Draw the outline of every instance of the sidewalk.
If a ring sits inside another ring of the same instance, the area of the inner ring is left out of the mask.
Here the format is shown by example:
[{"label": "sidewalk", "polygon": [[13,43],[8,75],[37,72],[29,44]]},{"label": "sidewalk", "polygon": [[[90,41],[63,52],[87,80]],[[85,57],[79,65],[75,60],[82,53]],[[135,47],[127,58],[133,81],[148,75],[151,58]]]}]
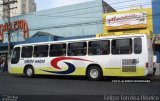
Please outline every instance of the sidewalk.
[{"label": "sidewalk", "polygon": [[2,73],[3,70],[0,68],[0,74],[10,74],[7,72]]}]

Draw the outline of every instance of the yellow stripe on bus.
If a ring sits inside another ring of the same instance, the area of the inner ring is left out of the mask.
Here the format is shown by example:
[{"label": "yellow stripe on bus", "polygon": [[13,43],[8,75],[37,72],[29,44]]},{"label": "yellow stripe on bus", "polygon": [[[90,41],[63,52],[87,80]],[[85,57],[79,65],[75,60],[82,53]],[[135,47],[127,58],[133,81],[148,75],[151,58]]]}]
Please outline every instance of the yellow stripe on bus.
[{"label": "yellow stripe on bus", "polygon": [[129,76],[127,77],[132,76],[144,76],[145,74],[145,69],[143,68],[138,67],[137,69],[136,67],[136,72],[122,72],[122,68],[105,68],[105,71],[104,76]]},{"label": "yellow stripe on bus", "polygon": [[[122,68],[103,68],[102,70],[103,72],[103,76],[129,76],[127,77],[132,76],[144,76],[145,74],[145,69],[141,67],[142,68],[138,67],[136,68],[136,72],[122,72]],[[35,74],[39,74],[50,75],[57,75],[55,74],[46,72],[41,70],[41,69],[49,71],[57,71],[56,69],[49,67],[51,68],[46,68],[40,67],[42,68],[34,68],[34,70]],[[77,67],[75,71],[76,72],[74,72],[70,74],[65,74],[68,75],[86,75],[86,68],[81,67]],[[23,70],[24,71],[22,67],[14,67],[10,68],[10,73],[17,74],[23,74]],[[66,70],[67,68],[68,67],[63,67],[62,71],[63,70]]]}]

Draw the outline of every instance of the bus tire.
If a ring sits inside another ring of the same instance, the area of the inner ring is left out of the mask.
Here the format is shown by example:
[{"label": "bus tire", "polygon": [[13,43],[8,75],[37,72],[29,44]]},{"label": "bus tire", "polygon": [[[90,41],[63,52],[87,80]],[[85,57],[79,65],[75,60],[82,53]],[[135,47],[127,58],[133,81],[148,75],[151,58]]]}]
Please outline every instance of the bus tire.
[{"label": "bus tire", "polygon": [[27,66],[24,71],[25,76],[29,78],[33,77],[34,75],[34,70],[32,66]]},{"label": "bus tire", "polygon": [[90,66],[87,70],[87,75],[88,79],[93,81],[97,81],[102,79],[102,71],[100,67],[95,65]]}]

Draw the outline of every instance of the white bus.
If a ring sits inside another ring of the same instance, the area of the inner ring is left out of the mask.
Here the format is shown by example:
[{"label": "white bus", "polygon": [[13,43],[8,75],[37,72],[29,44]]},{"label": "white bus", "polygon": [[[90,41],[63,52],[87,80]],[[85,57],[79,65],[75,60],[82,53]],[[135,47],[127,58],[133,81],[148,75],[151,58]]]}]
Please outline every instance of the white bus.
[{"label": "white bus", "polygon": [[13,49],[11,63],[9,69],[9,73],[21,74],[25,74],[25,76],[30,77],[40,74],[49,75],[70,75],[87,76],[91,80],[100,80],[104,76],[121,76],[128,77],[141,76],[145,76],[149,75],[153,73],[153,56],[152,43],[149,37],[145,34],[139,34],[135,35],[112,36],[99,38],[93,38],[79,39],[60,41],[44,42],[36,43],[22,44],[14,46],[14,51]]}]

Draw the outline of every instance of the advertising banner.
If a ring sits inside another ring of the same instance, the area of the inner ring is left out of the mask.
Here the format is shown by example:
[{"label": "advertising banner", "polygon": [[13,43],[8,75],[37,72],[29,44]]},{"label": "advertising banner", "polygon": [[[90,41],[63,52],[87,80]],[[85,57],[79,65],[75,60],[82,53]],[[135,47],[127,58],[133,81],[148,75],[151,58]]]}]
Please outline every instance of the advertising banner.
[{"label": "advertising banner", "polygon": [[121,14],[110,15],[106,16],[106,24],[107,30],[113,30],[128,29],[142,28],[146,28],[147,26],[147,16],[145,12],[139,12],[135,13],[131,13]]},{"label": "advertising banner", "polygon": [[18,31],[19,31],[19,30],[23,32],[23,37],[24,39],[29,38],[29,34],[28,23],[27,24],[26,20],[17,20],[19,21],[9,22],[11,23],[0,24],[0,40],[4,40],[5,35],[6,37],[5,33],[9,31],[9,30],[13,32]]}]

